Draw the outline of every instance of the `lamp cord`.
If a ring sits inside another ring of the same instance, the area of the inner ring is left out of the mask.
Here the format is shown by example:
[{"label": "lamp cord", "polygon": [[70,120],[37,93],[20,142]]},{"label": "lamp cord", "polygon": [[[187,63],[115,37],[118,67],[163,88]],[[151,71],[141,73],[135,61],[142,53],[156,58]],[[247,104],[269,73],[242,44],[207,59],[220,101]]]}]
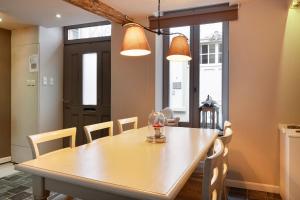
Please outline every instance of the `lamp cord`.
[{"label": "lamp cord", "polygon": [[158,0],[158,35],[161,35],[160,22],[161,13],[160,12],[160,4],[161,0]]},{"label": "lamp cord", "polygon": [[[132,23],[136,24],[142,27],[146,30],[153,33],[160,35],[164,35],[168,36],[173,35],[180,35],[186,37],[184,34],[178,32],[170,33],[168,31],[168,33],[161,31],[161,26],[160,22],[161,14],[161,0],[158,0],[158,13],[157,22],[158,28],[157,26],[157,31],[151,29],[142,25],[142,24],[134,22],[133,20],[129,20],[131,24]],[[127,24],[122,25],[124,26]]]}]

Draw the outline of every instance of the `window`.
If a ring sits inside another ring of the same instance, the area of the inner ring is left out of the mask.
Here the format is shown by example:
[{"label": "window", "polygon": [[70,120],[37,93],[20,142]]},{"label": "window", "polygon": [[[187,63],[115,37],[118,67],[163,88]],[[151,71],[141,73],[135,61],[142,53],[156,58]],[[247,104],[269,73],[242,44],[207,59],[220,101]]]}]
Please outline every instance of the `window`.
[{"label": "window", "polygon": [[220,43],[210,42],[212,43],[206,43],[202,44],[201,42],[200,47],[200,63],[203,64],[213,64],[222,63],[222,44]]},{"label": "window", "polygon": [[69,29],[68,32],[68,40],[84,39],[91,38],[104,37],[111,36],[111,26],[110,24],[108,25],[103,25],[93,26],[81,28]]},{"label": "window", "polygon": [[112,29],[111,23],[107,21],[102,21],[104,22],[99,22],[86,24],[69,26],[68,27],[64,27],[64,38],[65,44],[70,44],[88,42],[110,40],[111,36],[111,27]]},{"label": "window", "polygon": [[[174,112],[175,117],[180,117],[180,126],[200,127],[200,107],[202,106],[208,95],[217,102],[219,109],[218,117],[215,124],[217,128],[222,128],[223,121],[228,119],[228,47],[228,22],[221,22],[219,23],[215,23],[191,26],[171,28],[168,30],[171,32],[180,32],[189,37],[190,45],[193,59],[189,62],[185,62],[164,61],[163,78],[164,89],[163,92],[163,107],[170,107]],[[165,56],[168,49],[168,46],[173,36],[169,37],[165,37],[164,48]]]}]

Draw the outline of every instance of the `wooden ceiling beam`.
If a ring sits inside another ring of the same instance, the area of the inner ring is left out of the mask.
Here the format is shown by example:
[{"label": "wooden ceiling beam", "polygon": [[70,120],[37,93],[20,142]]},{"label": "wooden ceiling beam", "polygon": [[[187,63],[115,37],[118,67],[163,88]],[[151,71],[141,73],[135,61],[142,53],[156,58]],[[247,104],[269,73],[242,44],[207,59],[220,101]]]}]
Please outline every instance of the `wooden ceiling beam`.
[{"label": "wooden ceiling beam", "polygon": [[99,0],[63,0],[65,1],[76,6],[95,14],[106,18],[107,19],[113,22],[124,25],[125,24],[132,21],[129,17],[124,14],[116,10],[108,5],[104,3]]}]

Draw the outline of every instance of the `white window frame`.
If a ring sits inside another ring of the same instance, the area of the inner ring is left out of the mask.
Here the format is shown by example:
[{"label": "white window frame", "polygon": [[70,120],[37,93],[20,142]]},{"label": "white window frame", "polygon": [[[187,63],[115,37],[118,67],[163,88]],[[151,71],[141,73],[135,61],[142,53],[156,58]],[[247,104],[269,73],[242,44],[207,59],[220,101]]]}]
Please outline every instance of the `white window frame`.
[{"label": "white window frame", "polygon": [[[207,66],[216,65],[218,64],[222,64],[222,62],[219,62],[219,55],[223,56],[222,55],[222,51],[219,51],[219,45],[222,44],[222,41],[219,41],[215,42],[205,42],[200,44],[200,65]],[[202,53],[201,50],[202,49],[202,45],[206,45],[208,46],[208,53]],[[207,64],[203,64],[202,61],[202,57],[203,55],[207,55],[208,56],[207,60],[208,58],[208,62]],[[212,54],[216,55],[215,56],[215,62],[211,64],[209,59]],[[216,45],[215,46],[215,52],[213,53],[210,52],[210,48],[209,46],[212,44]]]}]

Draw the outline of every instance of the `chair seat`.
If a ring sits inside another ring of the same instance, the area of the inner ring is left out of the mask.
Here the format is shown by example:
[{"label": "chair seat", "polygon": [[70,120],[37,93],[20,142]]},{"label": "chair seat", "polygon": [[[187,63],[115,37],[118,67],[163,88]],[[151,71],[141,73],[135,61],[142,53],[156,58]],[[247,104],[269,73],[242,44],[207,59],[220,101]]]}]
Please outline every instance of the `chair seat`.
[{"label": "chair seat", "polygon": [[202,198],[202,178],[195,178],[192,176],[191,176],[179,193],[175,199],[176,200],[201,200]]}]

